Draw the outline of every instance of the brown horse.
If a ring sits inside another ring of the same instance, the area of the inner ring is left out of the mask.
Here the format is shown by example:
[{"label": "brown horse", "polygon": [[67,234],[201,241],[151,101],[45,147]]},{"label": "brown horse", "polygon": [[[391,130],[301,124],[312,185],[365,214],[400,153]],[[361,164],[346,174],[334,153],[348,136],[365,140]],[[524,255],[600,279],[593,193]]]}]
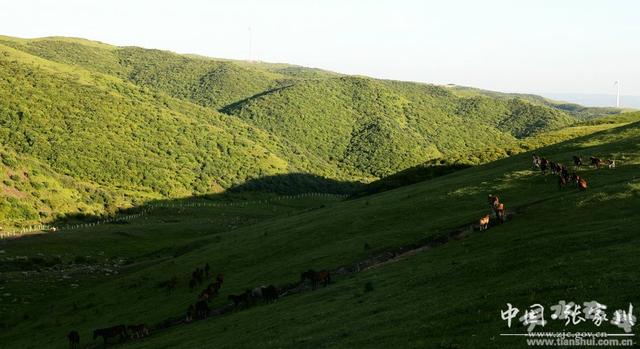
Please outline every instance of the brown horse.
[{"label": "brown horse", "polygon": [[104,343],[107,344],[108,340],[117,337],[120,342],[126,341],[128,334],[124,325],[117,325],[108,328],[96,329],[93,333],[93,338],[94,340],[99,337],[103,337]]},{"label": "brown horse", "polygon": [[578,177],[578,181],[577,183],[579,190],[583,191],[587,190],[588,185],[586,180],[582,178]]},{"label": "brown horse", "polygon": [[316,289],[318,285],[322,284],[326,287],[331,281],[331,277],[329,271],[321,271],[317,272],[313,270],[308,270],[308,271],[301,273],[301,282],[304,282],[306,280],[310,280],[312,284],[313,289]]},{"label": "brown horse", "polygon": [[499,203],[498,208],[496,210],[497,219],[498,218],[502,224],[503,223],[506,221],[506,214],[505,207],[503,203]]},{"label": "brown horse", "polygon": [[482,231],[488,229],[488,227],[490,219],[490,215],[488,214],[484,215],[486,216],[481,217],[479,221],[480,231]]},{"label": "brown horse", "polygon": [[491,194],[489,194],[488,199],[488,201],[494,211],[496,211],[495,210],[499,204],[499,200],[498,196],[495,196]]},{"label": "brown horse", "polygon": [[77,349],[79,345],[80,339],[80,337],[78,331],[74,330],[73,330],[67,334],[67,338],[69,342],[69,348],[72,349]]},{"label": "brown horse", "polygon": [[591,164],[595,166],[597,170],[598,169],[599,169],[602,163],[602,160],[596,157],[590,157]]}]

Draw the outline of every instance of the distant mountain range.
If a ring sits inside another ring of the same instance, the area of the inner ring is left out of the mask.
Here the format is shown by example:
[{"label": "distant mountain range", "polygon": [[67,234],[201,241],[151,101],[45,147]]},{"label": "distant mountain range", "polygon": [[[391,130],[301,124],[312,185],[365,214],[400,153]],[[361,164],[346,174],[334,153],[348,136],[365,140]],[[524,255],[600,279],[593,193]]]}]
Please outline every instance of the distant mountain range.
[{"label": "distant mountain range", "polygon": [[[556,100],[569,102],[591,107],[615,107],[616,103],[616,95],[600,94],[591,94],[569,93],[540,93],[542,96]],[[626,95],[621,95],[621,108],[640,108],[640,96]]]}]

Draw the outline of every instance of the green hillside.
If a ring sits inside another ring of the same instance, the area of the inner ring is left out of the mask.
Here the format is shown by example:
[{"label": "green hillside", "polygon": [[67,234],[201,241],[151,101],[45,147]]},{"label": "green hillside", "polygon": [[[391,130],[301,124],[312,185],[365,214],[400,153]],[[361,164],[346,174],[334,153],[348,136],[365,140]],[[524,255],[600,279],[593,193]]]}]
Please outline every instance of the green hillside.
[{"label": "green hillside", "polygon": [[[614,115],[620,113],[621,109],[610,107],[587,107],[573,103],[558,101],[532,94],[510,93],[505,93],[474,88],[470,87],[453,85],[447,85],[448,88],[458,95],[468,97],[484,96],[503,100],[520,99],[525,100],[535,105],[550,107],[564,112],[584,121],[600,118],[604,115]],[[623,111],[630,111],[628,110],[622,110]]]},{"label": "green hillside", "polygon": [[[462,96],[445,88],[432,85],[346,76],[322,70],[291,65],[216,59],[131,47],[119,47],[82,39],[55,37],[36,39],[22,39],[0,36],[0,143],[4,155],[24,159],[1,172],[4,188],[0,210],[0,224],[9,228],[59,220],[78,215],[104,215],[155,198],[167,199],[215,193],[238,187],[272,190],[269,178],[278,178],[278,192],[304,192],[319,189],[338,192],[397,173],[413,167],[440,161],[475,165],[508,156],[556,138],[548,137],[545,142],[530,143],[526,140],[573,125],[577,118],[551,105],[542,105],[519,97],[507,98],[480,95]],[[44,183],[59,183],[60,189],[46,191]],[[21,172],[23,180],[18,180],[14,172]]]},{"label": "green hillside", "polygon": [[[500,337],[499,333],[524,333],[524,327],[518,324],[509,329],[499,315],[509,302],[521,309],[538,302],[548,307],[562,300],[581,302],[595,300],[609,306],[608,313],[637,303],[638,233],[640,198],[640,125],[637,121],[536,150],[541,155],[570,165],[573,154],[618,160],[617,169],[597,169],[585,166],[577,171],[590,183],[585,193],[571,186],[559,191],[556,177],[531,170],[531,153],[525,153],[397,189],[339,203],[312,197],[233,207],[162,209],[126,225],[106,224],[93,228],[1,242],[4,273],[2,307],[4,314],[0,343],[12,348],[67,347],[62,335],[72,328],[80,330],[82,345],[101,346],[90,338],[92,329],[123,323],[156,325],[167,319],[181,316],[197,296],[186,286],[192,270],[208,261],[214,273],[223,272],[226,280],[212,307],[228,303],[226,297],[258,285],[295,283],[304,269],[335,269],[419,241],[439,241],[451,232],[465,232],[462,237],[369,270],[334,278],[334,284],[315,290],[287,296],[271,304],[261,305],[185,325],[155,330],[148,339],[129,341],[123,348],[182,348],[205,347],[244,348],[390,347],[425,348],[525,348],[525,339]],[[507,222],[480,233],[468,228],[489,210],[487,194],[498,194],[512,216]],[[551,321],[545,331],[600,331],[590,321],[564,328],[563,322]],[[168,293],[158,285],[176,275],[179,281],[175,290]],[[606,322],[601,329],[614,334],[623,331]],[[251,197],[226,198],[239,203]]]},{"label": "green hillside", "polygon": [[451,158],[465,155],[469,163],[476,164],[499,158],[518,150],[517,139],[570,125],[575,119],[557,110],[530,104],[525,101],[516,99],[505,101],[483,97],[475,98],[460,98],[442,88],[429,85],[378,80],[355,77],[341,77],[332,79],[305,81],[263,94],[223,109],[225,113],[237,116],[245,121],[282,138],[290,140],[315,153],[319,158],[332,162],[336,161],[343,168],[363,176],[381,177],[436,158]]},{"label": "green hillside", "polygon": [[[55,173],[105,189],[104,208],[115,209],[111,203],[119,191],[129,191],[130,200],[151,196],[179,197],[202,193],[218,192],[252,178],[273,174],[299,171],[321,173],[317,163],[311,165],[304,155],[304,151],[292,145],[285,145],[278,139],[235,118],[122,81],[117,78],[43,60],[0,45],[0,110],[1,118],[0,141],[6,150],[47,164]],[[27,201],[29,214],[15,217],[0,217],[0,221],[11,219],[26,219],[44,209],[63,213],[67,210],[59,206]],[[26,174],[32,170],[21,164]]]}]

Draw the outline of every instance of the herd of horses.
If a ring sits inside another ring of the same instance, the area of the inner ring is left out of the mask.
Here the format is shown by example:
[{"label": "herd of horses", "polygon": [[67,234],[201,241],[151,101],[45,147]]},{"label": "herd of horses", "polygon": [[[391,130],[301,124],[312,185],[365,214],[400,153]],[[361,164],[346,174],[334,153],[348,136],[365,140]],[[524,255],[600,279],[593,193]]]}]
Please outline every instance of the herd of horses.
[{"label": "herd of horses", "polygon": [[[558,176],[559,190],[573,182],[579,190],[583,191],[587,189],[588,185],[587,181],[576,173],[583,165],[581,157],[573,155],[573,160],[575,167],[571,175],[567,166],[533,154],[532,165],[534,169],[539,169],[543,175],[550,173]],[[188,307],[184,320],[187,324],[195,319],[201,320],[208,317],[210,313],[209,303],[217,296],[224,282],[224,275],[220,272],[198,295],[196,302]],[[260,302],[269,303],[277,301],[281,294],[280,290],[273,285],[268,285],[251,288],[240,294],[228,296],[228,300],[232,301],[235,309],[250,307]],[[134,338],[144,338],[150,334],[150,328],[145,324],[137,325],[119,325],[93,330],[93,340],[102,337],[105,344],[115,340],[121,342]],[[490,194],[487,200],[493,212],[481,217],[479,221],[479,231],[487,230],[492,217],[500,223],[505,223],[507,216],[505,205],[500,200],[498,196]],[[325,286],[331,284],[331,274],[327,271],[308,270],[301,273],[299,285],[309,282],[314,290],[320,285]],[[191,274],[188,284],[190,291],[212,278],[210,266],[207,262],[203,268],[196,268]],[[605,165],[612,170],[616,165],[615,160],[603,160],[596,157],[590,157],[590,164],[597,169]],[[77,349],[80,342],[80,337],[78,331],[72,329],[67,336],[71,349]],[[160,284],[169,291],[176,288],[178,281],[176,276]]]},{"label": "herd of horses", "polygon": [[[558,176],[558,186],[560,190],[571,183],[574,183],[579,190],[584,191],[588,189],[588,183],[586,179],[578,175],[577,172],[583,165],[582,157],[575,155],[573,156],[574,170],[570,175],[568,167],[560,163],[533,154],[532,164],[535,169],[539,169],[544,176],[548,172]],[[603,160],[592,155],[589,159],[591,164],[595,169],[599,169],[605,165],[610,169],[614,169],[616,167],[616,163],[614,159]]]},{"label": "herd of horses", "polygon": [[[543,175],[550,173],[558,176],[558,185],[560,190],[573,182],[579,190],[584,191],[588,189],[588,183],[586,179],[578,175],[577,172],[583,166],[582,157],[575,155],[573,156],[574,170],[570,175],[569,168],[561,163],[533,154],[532,159],[532,165],[534,169],[539,169]],[[506,219],[506,211],[504,205],[497,196],[490,194],[488,199],[493,211],[493,217],[503,224]],[[615,160],[611,159],[604,160],[596,157],[589,157],[590,163],[596,170],[606,165],[609,169],[613,169],[617,166]],[[479,219],[479,230],[482,231],[488,229],[492,214],[486,214]]]},{"label": "herd of horses", "polygon": [[[186,323],[207,318],[211,312],[209,305],[212,300],[217,296],[224,282],[224,275],[219,272],[212,281],[213,276],[208,263],[202,268],[196,268],[191,274],[188,285],[191,292],[198,286],[205,283],[209,280],[211,281],[198,295],[196,302],[188,307],[184,321]],[[265,285],[251,288],[240,294],[228,296],[228,300],[233,301],[233,309],[244,309],[260,303],[271,303],[277,301],[282,295],[281,290],[273,285]],[[132,325],[126,326],[122,324],[93,330],[93,339],[95,340],[102,336],[105,345],[112,343],[119,343],[127,340],[147,337],[151,333],[150,329],[146,324]],[[301,273],[298,285],[310,284],[313,290],[320,286],[327,286],[332,282],[330,271],[322,271],[308,270]],[[80,342],[80,336],[78,330],[72,330],[66,335],[71,349],[77,349]],[[161,285],[169,290],[175,289],[177,282],[177,276],[161,283]]]},{"label": "herd of horses", "polygon": [[[140,324],[138,325],[131,325],[127,326],[123,325],[118,325],[106,328],[96,329],[93,333],[93,339],[95,340],[102,336],[105,344],[107,344],[109,340],[115,339],[121,342],[131,338],[132,339],[147,337],[150,333],[149,327],[145,324]],[[77,349],[80,342],[80,336],[78,330],[72,330],[66,335],[71,349]]]}]

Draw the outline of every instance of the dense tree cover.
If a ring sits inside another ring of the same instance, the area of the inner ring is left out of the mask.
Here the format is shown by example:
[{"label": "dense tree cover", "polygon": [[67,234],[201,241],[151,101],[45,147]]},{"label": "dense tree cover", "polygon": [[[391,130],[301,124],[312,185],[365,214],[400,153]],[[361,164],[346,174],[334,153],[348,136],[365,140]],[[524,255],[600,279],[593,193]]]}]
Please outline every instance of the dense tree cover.
[{"label": "dense tree cover", "polygon": [[[0,55],[0,144],[5,148],[48,164],[55,173],[104,187],[107,192],[113,193],[121,189],[132,193],[143,192],[172,197],[220,191],[244,182],[248,179],[290,171],[313,172],[324,174],[320,163],[311,164],[305,157],[305,151],[292,145],[285,145],[278,139],[235,118],[126,83],[95,74],[69,74],[55,64],[39,67],[24,62],[19,54],[9,49],[3,49]],[[61,209],[63,205],[48,204],[39,201],[33,204],[29,215],[13,210],[5,215],[33,219],[33,211]]]},{"label": "dense tree cover", "polygon": [[139,85],[161,90],[175,97],[189,100],[203,106],[218,108],[278,86],[278,76],[262,71],[242,67],[234,63],[200,59],[194,59],[158,50],[148,50],[136,48],[117,49],[116,54],[127,71],[129,80]]},{"label": "dense tree cover", "polygon": [[222,110],[281,137],[295,142],[319,157],[331,162],[337,161],[341,167],[362,176],[381,177],[435,158],[469,156],[468,162],[478,164],[518,149],[517,139],[570,124],[575,120],[558,110],[535,105],[519,99],[499,100],[483,97],[461,98],[443,88],[429,85],[378,80],[354,77],[340,77],[328,79],[299,82],[289,87],[258,96]]},{"label": "dense tree cover", "polygon": [[[246,184],[244,188],[293,192],[302,185],[342,193],[354,181],[369,182],[439,158],[452,163],[479,164],[521,151],[523,138],[570,124],[575,119],[561,109],[523,97],[466,93],[439,86],[346,76],[317,69],[282,64],[230,61],[131,47],[117,47],[81,39],[49,38],[28,40],[0,36],[0,144],[10,164],[12,157],[22,162],[3,172],[2,221],[51,217],[47,212],[105,212],[149,197],[177,197],[221,191]],[[40,184],[15,178],[17,170],[27,173],[34,167],[64,190],[48,191],[46,200],[32,193],[44,192]],[[275,181],[254,181],[260,178],[279,178]],[[279,176],[297,172],[302,176]]]}]

